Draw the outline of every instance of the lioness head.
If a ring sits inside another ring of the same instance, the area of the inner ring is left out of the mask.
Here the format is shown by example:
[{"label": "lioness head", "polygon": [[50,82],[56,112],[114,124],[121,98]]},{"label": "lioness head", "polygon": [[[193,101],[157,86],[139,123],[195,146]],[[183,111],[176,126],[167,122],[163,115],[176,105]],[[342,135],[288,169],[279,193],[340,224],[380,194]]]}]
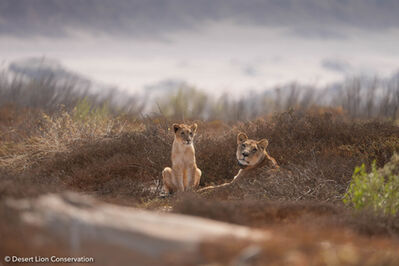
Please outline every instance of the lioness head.
[{"label": "lioness head", "polygon": [[187,145],[191,145],[197,129],[197,125],[195,122],[194,124],[190,126],[185,124],[173,124],[173,129],[175,133],[175,139],[183,144]]},{"label": "lioness head", "polygon": [[268,139],[263,139],[259,141],[249,139],[245,133],[239,133],[237,137],[237,149],[236,156],[240,167],[243,168],[254,166],[265,158],[266,154],[265,150],[268,145]]}]

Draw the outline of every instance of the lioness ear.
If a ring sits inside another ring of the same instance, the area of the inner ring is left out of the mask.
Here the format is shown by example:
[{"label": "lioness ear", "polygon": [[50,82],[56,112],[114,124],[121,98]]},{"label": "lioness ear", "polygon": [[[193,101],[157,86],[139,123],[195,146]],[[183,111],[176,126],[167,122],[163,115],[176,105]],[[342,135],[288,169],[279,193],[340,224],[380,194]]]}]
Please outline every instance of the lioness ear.
[{"label": "lioness ear", "polygon": [[247,140],[248,138],[246,134],[241,132],[241,134],[240,132],[237,136],[237,143],[239,144]]},{"label": "lioness ear", "polygon": [[198,126],[195,122],[191,127],[192,132],[195,133],[197,129]]},{"label": "lioness ear", "polygon": [[173,123],[173,127],[175,134],[177,131],[180,127],[180,125],[175,123],[174,125]]},{"label": "lioness ear", "polygon": [[259,141],[257,142],[259,143],[257,143],[260,148],[264,150],[267,148],[268,144],[268,140],[267,139],[263,139]]}]

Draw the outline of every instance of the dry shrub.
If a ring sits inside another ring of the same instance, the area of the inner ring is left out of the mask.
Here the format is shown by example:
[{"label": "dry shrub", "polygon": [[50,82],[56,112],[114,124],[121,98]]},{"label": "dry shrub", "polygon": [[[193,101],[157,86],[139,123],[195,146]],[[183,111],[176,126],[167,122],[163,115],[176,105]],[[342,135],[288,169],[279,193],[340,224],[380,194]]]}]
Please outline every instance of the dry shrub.
[{"label": "dry shrub", "polygon": [[25,108],[14,105],[7,105],[3,106],[0,106],[0,129],[1,133],[0,138],[1,141],[20,141],[36,133],[37,125],[41,117],[42,112],[37,109]]},{"label": "dry shrub", "polygon": [[285,222],[305,215],[330,215],[336,213],[337,209],[333,205],[324,203],[314,203],[305,201],[296,203],[294,202],[279,202],[267,200],[229,200],[217,201],[205,199],[197,195],[191,194],[184,194],[177,198],[174,208],[174,212],[204,217],[225,222],[254,227],[262,227]]},{"label": "dry shrub", "polygon": [[195,142],[196,152],[196,158],[198,167],[202,170],[201,184],[203,186],[216,184],[224,182],[224,180],[231,180],[239,169],[235,156],[236,148],[236,135],[233,130],[218,132],[211,132],[209,133],[204,129],[199,128],[199,134]]},{"label": "dry shrub", "polygon": [[71,189],[87,192],[94,192],[99,195],[115,197],[131,196],[132,200],[139,201],[144,200],[146,196],[151,192],[155,192],[159,183],[160,174],[164,166],[168,164],[170,151],[169,144],[164,140],[169,137],[166,132],[162,135],[162,130],[156,131],[148,127],[146,130],[122,134],[116,137],[89,140],[71,147],[69,152],[63,153],[59,153],[50,160],[42,163],[35,175],[45,176],[48,178],[58,178]]},{"label": "dry shrub", "polygon": [[[278,236],[284,237],[276,237],[276,235],[270,239],[256,242],[227,238],[205,241],[201,246],[202,259],[202,264],[209,265],[287,265],[346,265],[351,266],[376,265],[398,265],[399,257],[396,251],[398,247],[396,243],[373,238],[372,243],[368,238],[352,236],[349,237],[340,230],[328,229],[323,232],[318,231],[314,232],[308,229],[304,229],[300,227],[290,227],[290,231],[285,228],[276,228],[276,230],[280,229]],[[332,236],[341,236],[336,237],[332,240]]]},{"label": "dry shrub", "polygon": [[[260,139],[266,137],[270,143],[268,150],[281,166],[281,171],[273,176],[260,176],[257,187],[260,198],[267,198],[275,200],[317,200],[335,202],[339,201],[349,182],[355,166],[364,162],[368,164],[375,158],[379,165],[383,165],[395,150],[399,150],[399,129],[390,122],[368,122],[348,120],[343,114],[329,112],[289,112],[278,114],[272,117],[231,125],[216,121],[210,122],[199,121],[199,130],[195,141],[197,160],[197,164],[203,173],[201,185],[221,184],[230,181],[239,169],[235,160],[236,136],[239,131],[245,131],[250,138]],[[122,197],[132,201],[144,201],[156,197],[162,169],[170,164],[170,156],[173,134],[168,128],[173,123],[162,117],[146,118],[139,121],[110,116],[97,122],[85,121],[75,121],[67,112],[60,112],[58,116],[43,116],[40,125],[42,132],[28,138],[23,144],[23,153],[16,153],[13,161],[2,158],[2,167],[7,174],[18,168],[17,174],[32,183],[47,184],[59,183],[59,187],[93,193],[102,197],[118,198]],[[236,191],[227,191],[234,197]]]},{"label": "dry shrub", "polygon": [[390,158],[394,149],[398,148],[398,141],[394,141],[393,137],[399,135],[399,129],[390,122],[376,121],[362,121],[348,120],[345,116],[337,115],[334,116],[330,113],[315,114],[298,111],[298,112],[289,111],[275,115],[270,121],[256,120],[247,124],[244,128],[248,131],[249,135],[255,138],[267,137],[270,141],[269,151],[277,160],[282,165],[290,163],[301,164],[306,163],[314,157],[317,159],[331,156],[344,157],[348,158],[355,157],[359,160],[365,160],[369,163],[375,158],[380,165],[386,163]]},{"label": "dry shrub", "polygon": [[251,180],[241,180],[236,184],[205,193],[207,198],[219,199],[266,198],[276,200],[312,200],[336,202],[340,202],[343,194],[346,190],[351,178],[354,167],[364,162],[368,164],[375,159],[381,165],[385,164],[395,150],[399,148],[398,138],[399,134],[398,128],[389,122],[368,121],[370,122],[348,120],[340,114],[320,113],[288,112],[276,115],[270,119],[260,119],[246,123],[238,124],[230,131],[222,135],[222,139],[227,139],[229,143],[214,145],[213,138],[202,137],[206,144],[201,144],[199,151],[206,145],[206,158],[210,158],[209,163],[218,166],[218,160],[223,159],[223,172],[217,172],[216,178],[208,174],[203,177],[203,182],[207,184],[228,182],[238,171],[235,158],[235,136],[238,131],[245,131],[250,138],[259,139],[267,137],[271,143],[268,148],[270,155],[276,158],[281,167],[280,171],[271,173],[265,170],[258,171]]},{"label": "dry shrub", "polygon": [[226,183],[221,186],[217,186],[213,188],[208,188],[198,193],[206,199],[221,200],[254,199],[264,199],[285,201],[315,200],[321,202],[341,202],[342,194],[346,191],[347,185],[347,181],[341,178],[333,179],[328,179],[319,167],[316,162],[310,162],[304,166],[298,165],[288,165],[278,170],[272,170],[264,168],[258,169],[252,169],[250,173],[237,179],[230,183]]},{"label": "dry shrub", "polygon": [[109,136],[114,137],[128,130],[140,130],[140,125],[136,123],[126,126],[124,120],[117,117],[106,116],[101,118],[93,117],[89,120],[83,120],[75,119],[72,114],[62,109],[58,112],[50,116],[42,112],[33,110],[33,111],[17,108],[18,120],[14,122],[10,130],[13,134],[13,139],[0,143],[0,152],[3,151],[0,160],[0,165],[16,171],[20,173],[25,169],[36,167],[43,160],[49,159],[54,155],[59,153],[68,152],[72,146],[76,146],[76,143],[80,143],[92,140],[104,138]]},{"label": "dry shrub", "polygon": [[24,108],[13,105],[8,105],[4,106],[0,106],[0,155],[1,157],[10,155],[19,151],[23,150],[23,145],[18,145],[23,143],[26,139],[38,133],[39,132],[38,127],[42,120],[42,114],[41,110]]},{"label": "dry shrub", "polygon": [[[283,167],[291,165],[307,165],[311,162],[316,164],[327,177],[334,175],[338,178],[352,173],[355,166],[362,162],[369,164],[376,158],[378,165],[384,165],[392,155],[394,151],[399,149],[399,128],[391,122],[377,121],[358,121],[350,120],[341,114],[306,112],[289,112],[277,114],[271,118],[259,119],[245,123],[237,123],[233,125],[230,131],[199,137],[197,143],[197,152],[204,152],[205,156],[197,156],[199,161],[206,157],[218,155],[208,162],[216,162],[223,159],[224,168],[229,169],[228,176],[218,174],[218,182],[221,183],[232,178],[236,173],[238,168],[235,161],[236,135],[239,131],[245,131],[250,138],[259,139],[266,137],[269,141],[268,151],[277,161]],[[219,144],[214,146],[206,143],[212,143],[216,139]],[[222,145],[224,138],[228,145]],[[222,137],[222,141],[217,140]],[[206,149],[201,149],[207,145]]]},{"label": "dry shrub", "polygon": [[315,230],[322,231],[331,228],[348,228],[356,232],[365,236],[390,236],[399,239],[399,215],[393,216],[385,216],[366,211],[354,213],[349,209],[339,204],[326,203],[315,201],[276,201],[264,199],[265,200],[230,200],[218,201],[205,199],[195,194],[190,193],[186,193],[178,196],[174,204],[173,212],[202,217],[251,227],[266,228],[284,226],[295,224],[304,228],[311,228]]},{"label": "dry shrub", "polygon": [[8,197],[20,198],[23,197],[32,197],[40,195],[45,193],[52,192],[60,192],[66,189],[60,180],[56,178],[51,179],[39,175],[35,175],[30,172],[28,173],[16,174],[2,168],[0,168],[0,201]]}]

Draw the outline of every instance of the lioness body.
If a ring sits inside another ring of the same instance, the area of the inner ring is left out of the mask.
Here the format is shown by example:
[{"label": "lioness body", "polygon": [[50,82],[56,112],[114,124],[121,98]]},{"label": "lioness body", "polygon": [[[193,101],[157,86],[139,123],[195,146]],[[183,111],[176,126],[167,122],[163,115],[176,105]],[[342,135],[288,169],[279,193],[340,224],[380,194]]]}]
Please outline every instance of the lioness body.
[{"label": "lioness body", "polygon": [[265,139],[258,141],[249,139],[243,132],[237,135],[237,147],[236,156],[238,163],[241,168],[238,173],[231,182],[216,186],[206,187],[199,191],[201,194],[209,198],[235,199],[240,198],[255,198],[262,197],[265,193],[263,185],[266,182],[258,182],[257,179],[262,178],[267,178],[271,172],[279,168],[276,160],[267,153],[266,149],[268,145],[268,141]]},{"label": "lioness body", "polygon": [[183,191],[187,191],[192,189],[198,187],[201,175],[201,170],[196,166],[195,151],[193,141],[194,136],[197,128],[196,124],[189,126],[182,124],[174,124],[173,127],[175,134],[174,142],[173,142],[171,155],[172,167],[167,167],[162,171],[163,183],[163,193],[168,194],[172,192]]},{"label": "lioness body", "polygon": [[240,133],[237,137],[237,147],[236,156],[238,163],[241,168],[238,173],[234,178],[234,180],[242,176],[248,175],[248,173],[251,173],[253,169],[265,168],[270,169],[275,169],[279,168],[276,160],[267,153],[266,149],[268,145],[268,139],[263,139],[259,141],[249,139],[245,133]]}]

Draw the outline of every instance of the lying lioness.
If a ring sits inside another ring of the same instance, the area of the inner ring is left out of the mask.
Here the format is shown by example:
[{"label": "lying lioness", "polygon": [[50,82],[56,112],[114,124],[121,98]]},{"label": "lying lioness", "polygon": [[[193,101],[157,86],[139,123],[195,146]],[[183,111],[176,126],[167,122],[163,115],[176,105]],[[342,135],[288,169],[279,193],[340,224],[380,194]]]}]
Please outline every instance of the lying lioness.
[{"label": "lying lioness", "polygon": [[198,187],[201,175],[201,170],[196,166],[195,150],[193,145],[193,141],[197,128],[197,124],[194,124],[190,126],[183,124],[174,124],[173,128],[175,135],[171,155],[172,167],[167,167],[162,171],[163,185],[163,191],[161,192],[161,196],[169,195],[172,192],[183,191],[187,191],[192,189]]},{"label": "lying lioness", "polygon": [[259,141],[249,139],[245,133],[239,133],[237,137],[237,147],[236,156],[238,163],[241,168],[238,173],[234,178],[235,179],[239,177],[247,174],[251,169],[260,168],[267,168],[271,169],[279,167],[275,159],[268,154],[266,150],[268,143],[268,139],[263,139]]},{"label": "lying lioness", "polygon": [[231,182],[215,186],[211,186],[200,189],[198,192],[203,195],[210,198],[215,198],[215,197],[227,199],[228,198],[244,198],[249,196],[252,197],[261,197],[265,192],[261,183],[257,183],[255,182],[257,178],[263,178],[269,175],[268,172],[271,170],[278,169],[279,167],[275,159],[268,154],[266,150],[268,143],[268,139],[256,140],[249,139],[245,133],[239,133],[237,137],[237,147],[236,156],[238,163],[241,168],[238,173]]}]

